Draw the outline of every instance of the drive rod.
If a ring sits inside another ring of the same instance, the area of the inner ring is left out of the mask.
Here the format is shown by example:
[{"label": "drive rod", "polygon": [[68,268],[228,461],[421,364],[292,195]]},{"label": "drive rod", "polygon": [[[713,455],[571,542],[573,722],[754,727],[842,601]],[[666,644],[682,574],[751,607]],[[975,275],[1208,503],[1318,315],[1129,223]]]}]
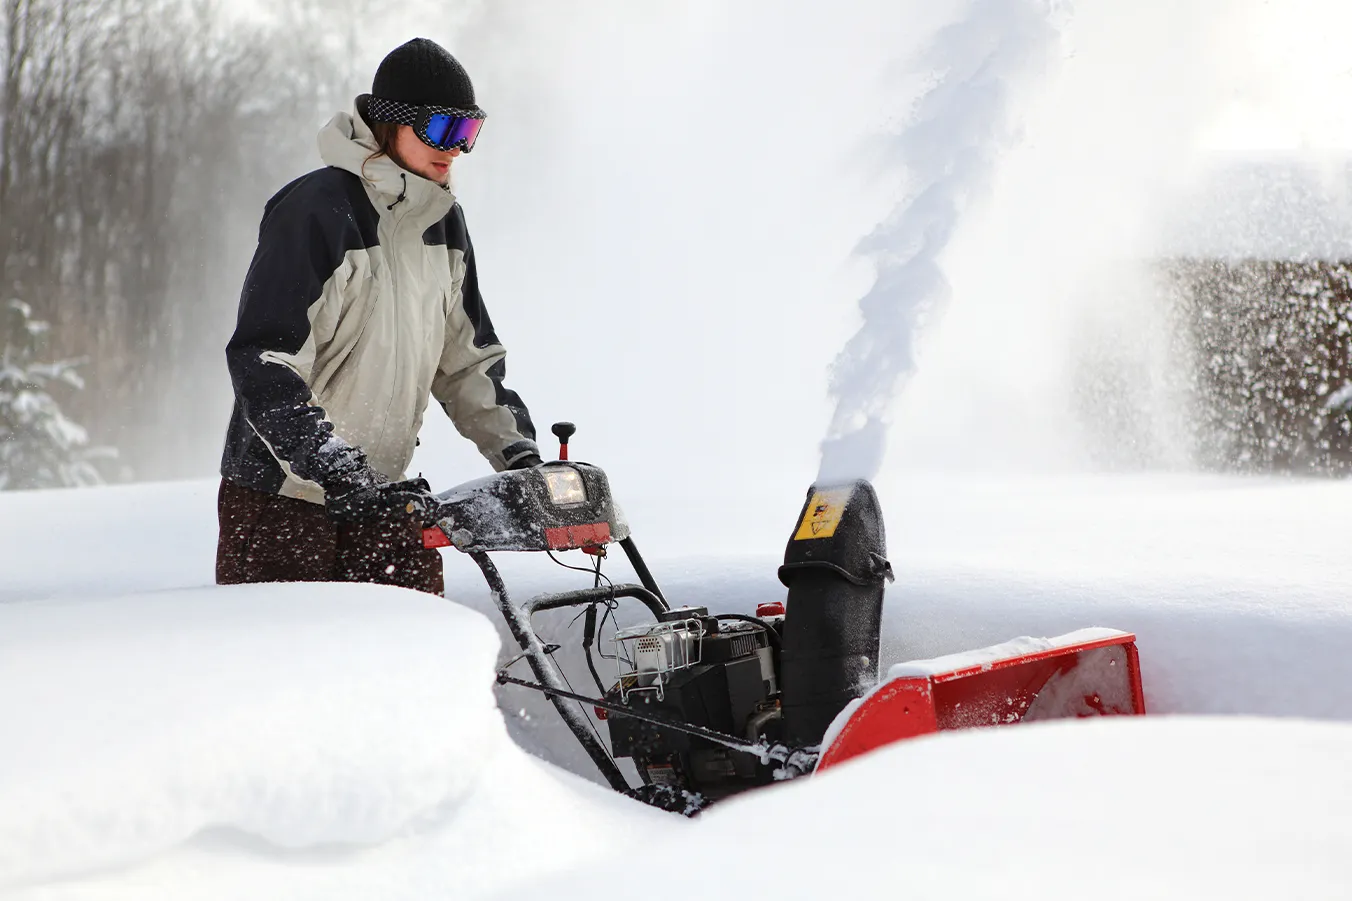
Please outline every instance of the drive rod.
[{"label": "drive rod", "polygon": [[644,713],[627,706],[603,699],[590,698],[583,695],[516,678],[501,672],[497,676],[498,683],[511,684],[539,691],[549,696],[556,695],[571,700],[591,705],[610,712],[701,738],[735,751],[749,754],[763,760],[774,760],[781,763],[795,776],[811,772],[819,755],[818,748],[790,748],[781,744],[768,745],[751,741],[653,714]]},{"label": "drive rod", "polygon": [[[482,552],[470,552],[469,555],[479,567],[487,582],[493,597],[509,628],[522,650],[536,678],[548,688],[548,695],[565,695],[563,680],[529,621],[529,611],[512,603],[502,576],[487,554]],[[584,713],[554,697],[552,701],[557,711],[612,788],[627,794],[632,790],[623,774],[597,736],[591,732],[592,726]]]}]

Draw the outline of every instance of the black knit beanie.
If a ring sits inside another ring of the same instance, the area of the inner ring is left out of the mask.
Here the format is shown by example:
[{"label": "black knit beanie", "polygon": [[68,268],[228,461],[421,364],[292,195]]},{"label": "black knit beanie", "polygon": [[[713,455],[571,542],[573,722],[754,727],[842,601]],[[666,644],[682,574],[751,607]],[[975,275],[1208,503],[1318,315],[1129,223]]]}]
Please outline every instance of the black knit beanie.
[{"label": "black knit beanie", "polygon": [[482,112],[476,104],[473,86],[465,69],[449,52],[433,41],[423,38],[416,38],[392,50],[379,65],[373,81],[372,93],[375,97],[415,106],[442,106],[470,112]]}]

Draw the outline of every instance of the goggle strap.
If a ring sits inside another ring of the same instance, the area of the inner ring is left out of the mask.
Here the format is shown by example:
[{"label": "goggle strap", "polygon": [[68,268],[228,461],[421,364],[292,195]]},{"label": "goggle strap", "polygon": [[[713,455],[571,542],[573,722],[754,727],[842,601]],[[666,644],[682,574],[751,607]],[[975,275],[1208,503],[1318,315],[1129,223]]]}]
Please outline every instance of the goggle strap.
[{"label": "goggle strap", "polygon": [[373,121],[389,122],[416,127],[420,124],[424,114],[440,114],[472,119],[484,119],[483,114],[454,108],[434,105],[415,106],[398,101],[388,100],[373,95],[369,97],[367,109],[368,115]]}]

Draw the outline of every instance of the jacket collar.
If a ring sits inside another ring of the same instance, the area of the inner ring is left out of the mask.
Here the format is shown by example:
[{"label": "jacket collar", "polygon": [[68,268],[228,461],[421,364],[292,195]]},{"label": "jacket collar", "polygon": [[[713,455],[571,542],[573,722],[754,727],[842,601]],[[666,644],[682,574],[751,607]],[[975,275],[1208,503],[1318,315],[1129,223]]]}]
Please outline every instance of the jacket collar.
[{"label": "jacket collar", "polygon": [[447,215],[455,203],[455,197],[449,188],[405,170],[386,155],[366,161],[379,148],[374,136],[354,105],[351,111],[337,113],[319,132],[318,145],[321,158],[325,164],[351,172],[360,177],[381,217],[391,216],[424,229]]}]

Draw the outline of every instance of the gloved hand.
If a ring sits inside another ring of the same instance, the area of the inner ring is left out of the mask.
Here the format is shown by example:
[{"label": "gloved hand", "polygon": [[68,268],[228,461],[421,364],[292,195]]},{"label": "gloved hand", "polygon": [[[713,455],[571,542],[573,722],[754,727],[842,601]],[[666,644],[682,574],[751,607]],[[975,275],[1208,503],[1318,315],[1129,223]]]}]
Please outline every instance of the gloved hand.
[{"label": "gloved hand", "polygon": [[323,473],[316,479],[324,490],[326,510],[333,518],[346,521],[371,521],[389,517],[421,516],[424,521],[435,518],[432,514],[439,506],[439,501],[431,494],[430,485],[420,478],[394,483],[372,467],[361,449],[334,436],[320,448],[317,461]]},{"label": "gloved hand", "polygon": [[357,487],[337,495],[326,494],[326,511],[335,519],[354,522],[413,516],[425,524],[434,521],[441,502],[432,494],[430,484],[421,477],[397,482],[380,482]]},{"label": "gloved hand", "polygon": [[509,465],[508,470],[519,470],[536,467],[542,465],[542,460],[540,456],[532,453],[519,458]]}]

